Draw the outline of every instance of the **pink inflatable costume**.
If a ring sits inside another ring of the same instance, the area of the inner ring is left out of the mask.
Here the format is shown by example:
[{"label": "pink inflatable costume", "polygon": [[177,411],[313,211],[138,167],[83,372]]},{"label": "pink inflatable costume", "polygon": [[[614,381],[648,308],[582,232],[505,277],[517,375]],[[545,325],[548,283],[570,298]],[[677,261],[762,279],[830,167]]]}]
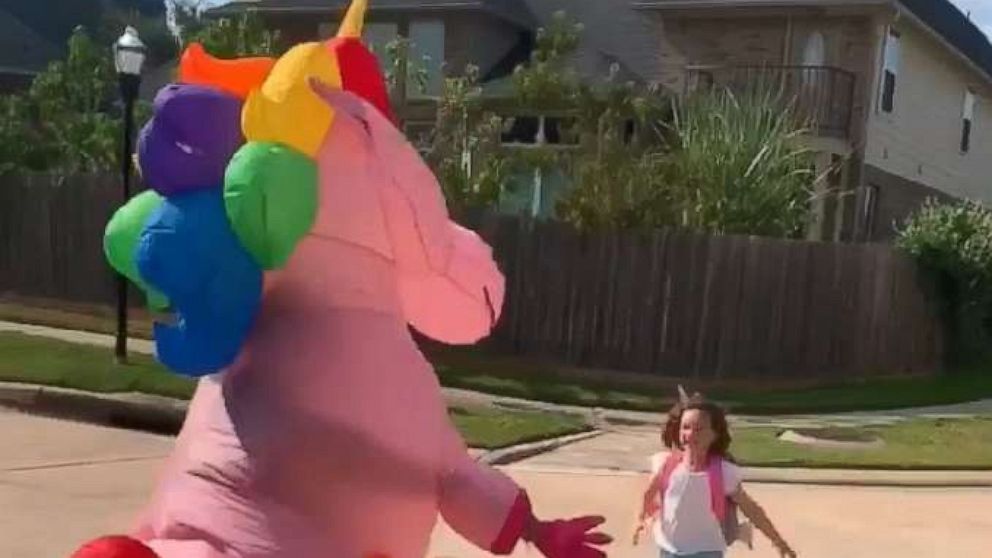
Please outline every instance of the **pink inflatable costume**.
[{"label": "pink inflatable costume", "polygon": [[[438,182],[392,122],[381,75],[372,55],[358,42],[366,1],[355,0],[336,39],[299,45],[277,61],[250,60],[260,82],[245,90],[245,73],[205,55],[198,47],[186,53],[181,79],[245,97],[241,122],[248,145],[261,142],[312,160],[316,171],[312,218],[279,265],[266,265],[260,305],[235,359],[225,369],[202,376],[183,428],[150,501],[131,536],[101,538],[77,550],[76,558],[150,557],[169,558],[424,558],[439,514],[462,537],[495,555],[509,555],[522,539],[550,558],[589,558],[605,556],[596,546],[609,543],[608,536],[594,532],[602,517],[543,522],[534,516],[527,495],[502,473],[473,461],[448,416],[438,380],[409,333],[408,326],[442,342],[468,344],[487,336],[499,318],[504,292],[503,278],[481,238],[450,221]],[[288,183],[265,186],[264,211],[277,211],[281,195],[297,191]],[[250,250],[257,261],[266,242],[275,245],[280,239],[265,237]],[[237,205],[229,189],[234,173],[229,165],[224,197]],[[173,298],[166,281],[147,281]],[[241,83],[222,80],[224,71],[232,71]],[[233,223],[242,241],[251,236]]]}]

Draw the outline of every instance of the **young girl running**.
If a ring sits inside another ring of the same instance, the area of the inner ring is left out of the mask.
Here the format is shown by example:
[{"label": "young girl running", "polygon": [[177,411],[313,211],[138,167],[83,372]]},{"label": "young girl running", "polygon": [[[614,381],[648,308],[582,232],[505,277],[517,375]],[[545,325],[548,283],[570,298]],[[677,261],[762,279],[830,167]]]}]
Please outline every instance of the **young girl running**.
[{"label": "young girl running", "polygon": [[737,508],[762,532],[769,538],[784,558],[795,558],[796,554],[776,529],[762,508],[746,493],[741,484],[742,473],[729,454],[731,439],[725,413],[719,406],[705,401],[697,394],[691,400],[683,396],[670,413],[663,435],[664,444],[670,450],[654,456],[653,476],[643,498],[642,508],[634,539],[636,545],[647,522],[653,518],[653,535],[661,550],[661,558],[722,558],[729,544],[741,538],[736,513]]}]

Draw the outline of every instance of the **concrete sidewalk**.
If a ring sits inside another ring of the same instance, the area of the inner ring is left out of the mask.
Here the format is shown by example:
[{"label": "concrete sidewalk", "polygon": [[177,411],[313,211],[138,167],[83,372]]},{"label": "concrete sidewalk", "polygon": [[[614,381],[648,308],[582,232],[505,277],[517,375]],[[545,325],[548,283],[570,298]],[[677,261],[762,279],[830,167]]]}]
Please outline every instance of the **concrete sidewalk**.
[{"label": "concrete sidewalk", "polygon": [[[146,502],[163,457],[172,449],[172,439],[167,437],[0,411],[0,427],[6,450],[0,453],[0,554],[4,558],[66,558],[80,543],[95,536],[125,531]],[[822,487],[769,484],[756,484],[747,486],[803,558],[976,558],[987,556],[992,543],[992,515],[984,512],[992,507],[992,489],[934,489]],[[529,491],[539,517],[550,519],[602,513],[607,519],[604,530],[618,539],[607,554],[616,558],[650,558],[658,554],[647,542],[636,548],[628,540],[638,498],[646,480],[644,474],[554,470],[530,465],[516,465],[502,469]],[[467,544],[441,522],[435,530],[428,558],[484,558],[490,555]],[[777,555],[759,534],[754,552],[734,547],[728,558],[773,558]],[[538,558],[540,553],[521,545],[511,558]]]}]

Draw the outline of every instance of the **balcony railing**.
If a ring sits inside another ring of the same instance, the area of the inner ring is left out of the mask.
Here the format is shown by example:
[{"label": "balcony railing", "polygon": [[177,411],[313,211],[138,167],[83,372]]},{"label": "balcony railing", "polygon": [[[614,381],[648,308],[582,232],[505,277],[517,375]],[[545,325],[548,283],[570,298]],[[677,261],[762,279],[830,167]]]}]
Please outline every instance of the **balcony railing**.
[{"label": "balcony railing", "polygon": [[767,91],[774,94],[792,109],[795,116],[820,135],[847,139],[850,132],[855,93],[856,77],[854,73],[837,68],[820,66],[694,66],[687,68],[686,93],[711,88],[725,88],[737,94],[759,91]]}]

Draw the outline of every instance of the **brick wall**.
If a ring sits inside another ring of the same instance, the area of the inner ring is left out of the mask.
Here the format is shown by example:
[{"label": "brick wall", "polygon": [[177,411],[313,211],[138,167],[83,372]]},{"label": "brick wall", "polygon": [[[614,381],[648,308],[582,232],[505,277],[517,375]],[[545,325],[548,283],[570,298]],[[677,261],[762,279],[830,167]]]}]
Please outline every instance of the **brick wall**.
[{"label": "brick wall", "polygon": [[825,47],[824,65],[846,70],[856,75],[851,137],[854,143],[863,136],[869,95],[875,43],[870,19],[866,16],[834,16],[826,17],[792,16],[791,21],[784,15],[772,17],[716,17],[712,18],[658,17],[657,21],[660,52],[658,78],[661,84],[678,93],[685,89],[686,65],[748,66],[802,65],[805,46],[812,33],[818,32],[824,37]]},{"label": "brick wall", "polygon": [[[951,196],[925,185],[888,172],[869,164],[864,167],[864,187],[859,197],[858,210],[858,239],[865,241],[888,242],[896,238],[898,229],[902,227],[906,219],[913,213],[930,197],[943,202],[953,201]],[[869,191],[874,198],[870,213],[866,215],[864,211]]]},{"label": "brick wall", "polygon": [[687,65],[782,65],[786,31],[784,18],[713,19],[679,18],[671,17],[660,20],[659,47],[659,81],[665,86],[680,93],[684,88],[685,69]]}]

